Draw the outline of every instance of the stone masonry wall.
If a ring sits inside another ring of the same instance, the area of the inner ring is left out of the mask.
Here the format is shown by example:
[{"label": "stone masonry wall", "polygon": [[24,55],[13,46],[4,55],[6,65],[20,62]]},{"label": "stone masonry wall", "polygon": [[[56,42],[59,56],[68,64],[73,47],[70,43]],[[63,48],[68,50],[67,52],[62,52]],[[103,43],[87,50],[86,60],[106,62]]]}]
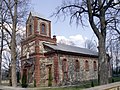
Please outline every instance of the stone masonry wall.
[{"label": "stone masonry wall", "polygon": [[[52,55],[46,57],[40,58],[40,86],[48,86],[48,79],[49,75],[48,77],[49,74],[48,67],[51,67],[52,77],[52,86],[70,85],[74,85],[80,83],[82,81],[90,80],[93,79],[97,79],[97,68],[95,71],[94,68],[93,64],[95,60],[98,67],[98,62],[97,58],[87,57],[79,56],[67,55],[57,54],[58,57],[55,58],[58,58],[58,71],[54,68],[57,67],[53,64],[55,63],[54,61],[55,57],[54,54]],[[62,62],[65,58],[67,61],[68,69],[68,73],[67,71],[68,76],[67,80],[64,81],[63,79],[64,75],[63,77],[62,65],[63,67]],[[79,62],[79,70],[77,73],[75,70],[75,60],[78,60]],[[85,61],[87,60],[89,64],[89,70],[86,71],[85,66]],[[56,79],[55,81],[56,77],[56,72],[58,75],[57,79],[58,77],[57,85],[56,83]]]},{"label": "stone masonry wall", "polygon": [[[49,73],[48,68],[50,66],[52,70],[51,69],[52,73],[52,79],[54,77],[54,73],[53,75],[54,71],[53,68],[54,70],[53,65],[53,56],[49,56],[51,57],[46,57],[40,58],[40,86],[48,86],[48,76],[49,78],[48,74],[49,76],[48,71]],[[52,86],[53,84],[55,82],[52,82]]]},{"label": "stone masonry wall", "polygon": [[[98,63],[98,62],[97,58],[87,57],[78,56],[66,55],[59,54],[59,84],[61,85],[72,84],[76,84],[82,81],[94,79],[97,79],[97,72],[98,74],[97,70],[98,69],[94,70],[93,64],[95,60],[97,65]],[[62,61],[63,59],[66,59],[68,64],[68,70],[67,74],[68,72],[68,77],[67,82],[64,82],[63,79],[62,63]],[[75,60],[78,60],[79,61],[80,69],[79,67],[79,72],[75,72]],[[87,60],[89,64],[89,70],[86,71],[85,66],[85,61]]]}]

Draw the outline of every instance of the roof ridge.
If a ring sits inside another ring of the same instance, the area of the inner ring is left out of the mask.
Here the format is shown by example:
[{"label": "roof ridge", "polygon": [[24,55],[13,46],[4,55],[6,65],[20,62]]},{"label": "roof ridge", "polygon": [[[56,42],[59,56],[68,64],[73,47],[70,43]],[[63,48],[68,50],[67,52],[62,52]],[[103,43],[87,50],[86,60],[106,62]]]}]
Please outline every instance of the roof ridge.
[{"label": "roof ridge", "polygon": [[93,51],[88,49],[75,46],[63,44],[59,43],[55,44],[52,44],[46,43],[47,44],[43,44],[55,50],[60,51],[66,52],[77,53],[87,55],[98,56],[98,52]]},{"label": "roof ridge", "polygon": [[85,49],[96,53],[97,51],[90,50],[90,49],[77,46],[64,44],[60,43],[57,44],[59,44],[67,46],[69,46],[77,48]]}]

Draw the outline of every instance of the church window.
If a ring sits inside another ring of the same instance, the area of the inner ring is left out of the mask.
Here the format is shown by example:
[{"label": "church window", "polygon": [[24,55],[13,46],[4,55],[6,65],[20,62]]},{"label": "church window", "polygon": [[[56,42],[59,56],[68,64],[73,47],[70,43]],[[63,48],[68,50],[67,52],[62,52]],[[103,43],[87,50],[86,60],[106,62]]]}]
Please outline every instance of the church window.
[{"label": "church window", "polygon": [[68,72],[67,61],[65,58],[62,62],[62,66],[63,76],[63,81],[66,81],[68,78],[68,74],[67,70]]},{"label": "church window", "polygon": [[41,25],[41,32],[42,34],[46,34],[46,26],[43,22]]},{"label": "church window", "polygon": [[63,72],[67,72],[67,60],[65,58],[62,63],[62,68]]},{"label": "church window", "polygon": [[94,71],[98,70],[97,69],[96,61],[93,62]]},{"label": "church window", "polygon": [[32,25],[29,25],[29,33],[31,36],[32,32]]},{"label": "church window", "polygon": [[75,62],[75,71],[78,72],[79,72],[80,64],[79,66],[79,61],[77,59]]},{"label": "church window", "polygon": [[86,59],[85,64],[85,70],[88,71],[89,69],[89,63]]}]

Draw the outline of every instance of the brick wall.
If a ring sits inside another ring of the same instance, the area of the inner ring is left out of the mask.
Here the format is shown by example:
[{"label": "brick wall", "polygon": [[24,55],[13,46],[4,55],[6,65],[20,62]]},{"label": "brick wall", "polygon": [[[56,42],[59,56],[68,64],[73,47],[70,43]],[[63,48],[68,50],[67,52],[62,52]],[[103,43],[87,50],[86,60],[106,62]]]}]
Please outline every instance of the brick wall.
[{"label": "brick wall", "polygon": [[54,81],[57,86],[59,79],[59,70],[58,65],[59,67],[58,63],[59,65],[58,61],[58,57],[56,53],[54,56]]}]

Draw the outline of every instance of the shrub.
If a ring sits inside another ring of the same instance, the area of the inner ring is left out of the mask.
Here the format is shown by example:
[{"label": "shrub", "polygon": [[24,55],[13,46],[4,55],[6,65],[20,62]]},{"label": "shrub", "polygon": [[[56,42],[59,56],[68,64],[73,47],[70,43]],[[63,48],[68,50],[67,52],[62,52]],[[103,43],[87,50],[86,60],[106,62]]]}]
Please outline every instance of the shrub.
[{"label": "shrub", "polygon": [[24,74],[23,73],[22,80],[22,87],[25,88],[28,86],[27,81],[27,76]]},{"label": "shrub", "polygon": [[36,87],[36,80],[34,80],[34,87]]},{"label": "shrub", "polygon": [[20,77],[20,72],[17,72],[17,83],[19,83]]},{"label": "shrub", "polygon": [[114,80],[112,77],[112,82],[113,84]]},{"label": "shrub", "polygon": [[91,82],[91,87],[94,87],[94,83],[92,79]]},{"label": "shrub", "polygon": [[52,75],[51,71],[49,71],[49,75],[48,82],[48,86],[52,86]]}]

